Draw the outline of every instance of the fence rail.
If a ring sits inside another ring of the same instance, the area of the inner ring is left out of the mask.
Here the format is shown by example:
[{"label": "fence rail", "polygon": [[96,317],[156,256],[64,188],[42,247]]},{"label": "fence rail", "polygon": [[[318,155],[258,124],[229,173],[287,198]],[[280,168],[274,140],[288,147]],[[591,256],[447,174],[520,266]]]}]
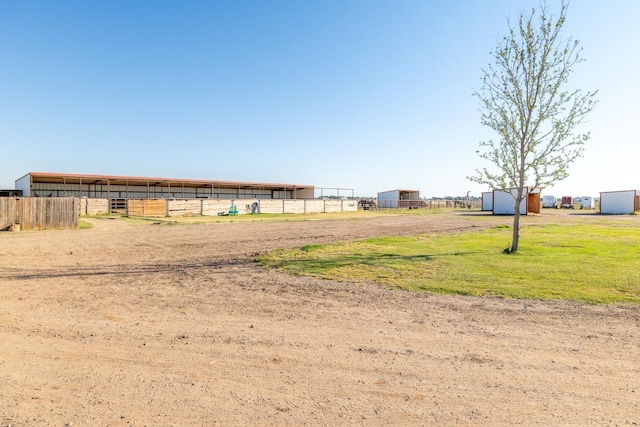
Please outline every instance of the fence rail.
[{"label": "fence rail", "polygon": [[27,197],[23,198],[15,197],[0,197],[0,230],[30,230],[53,229],[67,229],[78,228],[80,203],[78,198],[35,198]]},{"label": "fence rail", "polygon": [[361,199],[359,202],[359,208],[364,210],[387,209],[419,209],[424,208],[428,209],[447,208],[481,208],[482,204],[482,200],[465,200],[463,199],[453,200],[384,200],[379,202],[375,199]]}]

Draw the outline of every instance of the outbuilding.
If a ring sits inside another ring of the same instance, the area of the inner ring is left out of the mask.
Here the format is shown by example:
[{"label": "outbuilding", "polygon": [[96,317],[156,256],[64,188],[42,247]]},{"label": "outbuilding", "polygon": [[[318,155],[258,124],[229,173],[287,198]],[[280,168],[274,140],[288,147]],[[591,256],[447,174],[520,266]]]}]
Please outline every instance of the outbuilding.
[{"label": "outbuilding", "polygon": [[490,192],[482,192],[482,211],[492,211],[493,209],[493,193],[492,191]]},{"label": "outbuilding", "polygon": [[421,206],[420,194],[418,190],[397,189],[378,193],[378,208],[417,208]]},{"label": "outbuilding", "polygon": [[600,213],[605,214],[632,214],[637,211],[640,211],[640,190],[628,190],[624,191],[616,191],[600,192]]},{"label": "outbuilding", "polygon": [[[515,198],[517,194],[517,188],[509,188],[511,189],[495,190],[493,192],[493,205],[492,209],[494,215],[513,215],[515,212]],[[520,204],[519,211],[521,215],[526,215],[529,213],[540,213],[540,194],[539,190],[532,189],[529,187],[524,187],[524,192],[525,196]]]},{"label": "outbuilding", "polygon": [[16,180],[16,188],[26,197],[68,197],[122,199],[166,199],[171,198],[194,199],[206,198],[245,199],[257,198],[264,199],[314,199],[314,186],[310,185],[270,183],[259,183],[147,177],[125,176],[30,172]]}]

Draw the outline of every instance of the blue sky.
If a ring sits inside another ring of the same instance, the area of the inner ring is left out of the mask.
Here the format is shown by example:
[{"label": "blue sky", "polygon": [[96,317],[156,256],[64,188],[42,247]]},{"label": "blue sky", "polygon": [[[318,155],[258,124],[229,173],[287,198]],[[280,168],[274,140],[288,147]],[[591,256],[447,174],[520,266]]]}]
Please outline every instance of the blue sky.
[{"label": "blue sky", "polygon": [[[507,33],[507,16],[515,19],[522,9],[538,5],[536,0],[318,0],[260,1],[0,0],[0,188],[14,188],[14,181],[30,171],[312,184],[318,187],[354,188],[356,195],[367,196],[397,188],[420,190],[422,197],[477,194],[488,189],[465,179],[485,164],[475,153],[479,142],[494,135],[481,126],[477,100],[471,95],[481,84],[481,68],[488,65],[497,40]],[[565,34],[580,40],[586,61],[577,67],[569,83],[584,90],[600,89],[599,104],[583,128],[592,132],[585,155],[570,168],[570,177],[544,193],[557,195],[598,195],[599,191],[640,189],[640,152],[637,133],[640,57],[637,28],[640,21],[639,0],[572,0]],[[549,0],[556,11],[560,1]]]}]

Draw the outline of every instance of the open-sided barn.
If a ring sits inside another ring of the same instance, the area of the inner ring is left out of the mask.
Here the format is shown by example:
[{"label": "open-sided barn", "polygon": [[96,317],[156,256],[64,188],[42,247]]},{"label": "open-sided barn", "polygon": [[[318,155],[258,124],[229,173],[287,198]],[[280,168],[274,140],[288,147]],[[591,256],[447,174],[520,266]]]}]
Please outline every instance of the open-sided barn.
[{"label": "open-sided barn", "polygon": [[118,212],[136,216],[171,216],[258,213],[315,213],[353,211],[357,210],[357,202],[353,200],[314,199],[315,187],[310,185],[203,180],[103,175],[89,175],[31,172],[16,180],[16,189],[28,198],[48,198],[71,197],[80,199],[80,214],[98,214],[110,212]]},{"label": "open-sided barn", "polygon": [[378,208],[416,208],[421,206],[420,195],[418,190],[397,189],[378,193]]},{"label": "open-sided barn", "polygon": [[640,190],[628,190],[624,191],[618,191],[600,192],[600,213],[605,214],[632,214],[637,211],[640,211]]},{"label": "open-sided barn", "polygon": [[16,180],[16,189],[22,191],[24,197],[69,197],[119,199],[158,199],[179,198],[183,199],[200,198],[229,199],[314,199],[314,186],[295,184],[261,183],[184,179],[123,176],[31,172]]}]

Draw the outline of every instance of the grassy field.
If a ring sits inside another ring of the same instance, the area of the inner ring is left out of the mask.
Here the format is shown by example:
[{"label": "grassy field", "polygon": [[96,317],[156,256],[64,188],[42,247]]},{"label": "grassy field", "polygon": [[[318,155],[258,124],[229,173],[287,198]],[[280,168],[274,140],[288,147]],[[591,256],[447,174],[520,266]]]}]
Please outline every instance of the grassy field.
[{"label": "grassy field", "polygon": [[597,303],[640,303],[640,227],[634,222],[620,221],[613,217],[603,217],[597,221],[550,224],[531,224],[521,227],[520,251],[516,254],[506,255],[501,252],[511,242],[511,227],[499,226],[489,229],[443,235],[420,235],[409,237],[388,237],[326,245],[311,245],[288,251],[277,251],[261,257],[260,262],[265,266],[282,269],[290,273],[347,281],[379,283],[390,287],[423,292],[480,296],[490,295],[508,298],[563,299]]}]

